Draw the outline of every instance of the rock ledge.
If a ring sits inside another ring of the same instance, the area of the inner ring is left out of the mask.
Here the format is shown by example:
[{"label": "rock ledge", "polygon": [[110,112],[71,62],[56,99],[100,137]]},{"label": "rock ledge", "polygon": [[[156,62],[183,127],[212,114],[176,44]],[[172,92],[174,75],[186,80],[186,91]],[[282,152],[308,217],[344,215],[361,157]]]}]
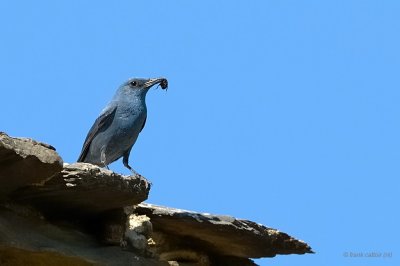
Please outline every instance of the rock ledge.
[{"label": "rock ledge", "polygon": [[247,266],[255,265],[251,258],[272,257],[282,254],[299,254],[314,253],[307,244],[275,229],[246,220],[239,219],[229,216],[207,214],[142,203],[148,196],[151,184],[141,175],[129,176],[121,175],[100,167],[84,163],[65,164],[52,146],[25,138],[13,138],[0,131],[0,265],[42,265],[47,266],[58,264],[123,266],[128,265],[199,265],[203,266],[214,265]]},{"label": "rock ledge", "polygon": [[106,169],[93,165],[85,163],[76,163],[72,164],[65,164],[64,169],[58,174],[40,186],[31,186],[18,190],[13,194],[13,198],[21,203],[29,203],[34,205],[43,211],[49,212],[66,211],[76,212],[90,214],[98,213],[126,206],[137,204],[147,199],[150,188],[150,184],[146,179],[141,176],[127,176],[118,174]]}]

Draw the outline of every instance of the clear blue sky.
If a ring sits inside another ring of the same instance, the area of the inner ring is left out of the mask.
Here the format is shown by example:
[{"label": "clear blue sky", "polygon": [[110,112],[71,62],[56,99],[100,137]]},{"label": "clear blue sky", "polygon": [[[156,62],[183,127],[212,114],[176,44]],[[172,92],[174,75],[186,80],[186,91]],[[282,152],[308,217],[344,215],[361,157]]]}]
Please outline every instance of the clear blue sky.
[{"label": "clear blue sky", "polygon": [[[130,77],[168,77],[170,89],[166,92],[160,89],[150,91],[147,98],[149,112],[146,126],[133,149],[131,162],[135,169],[154,183],[148,202],[197,211],[225,214],[252,220],[283,231],[309,243],[317,253],[303,256],[292,255],[256,261],[262,265],[400,265],[399,231],[400,117],[400,3],[395,1],[298,1],[285,1],[140,1],[1,1],[0,6],[0,65],[1,81],[0,130],[14,136],[25,136],[53,144],[66,162],[75,162],[88,130],[119,84]],[[392,252],[393,258],[345,258],[343,252]],[[115,171],[128,174],[120,160],[110,166]]]}]

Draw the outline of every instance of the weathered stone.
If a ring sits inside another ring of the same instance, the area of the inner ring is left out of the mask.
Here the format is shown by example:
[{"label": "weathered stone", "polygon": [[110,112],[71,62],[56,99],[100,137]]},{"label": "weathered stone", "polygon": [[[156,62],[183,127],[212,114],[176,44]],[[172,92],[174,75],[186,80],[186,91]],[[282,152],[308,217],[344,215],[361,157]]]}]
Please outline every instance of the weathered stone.
[{"label": "weathered stone", "polygon": [[[313,253],[310,247],[304,242],[296,239],[280,231],[246,220],[241,220],[228,216],[219,216],[199,213],[142,203],[135,208],[136,214],[149,216],[153,226],[153,231],[162,233],[165,239],[162,241],[161,245],[157,245],[157,240],[155,240],[156,253],[161,254],[168,252],[170,253],[174,250],[167,250],[174,246],[185,246],[186,249],[201,250],[209,254],[217,254],[220,256],[246,258],[250,258],[273,257],[279,254],[298,254]],[[166,245],[165,242],[175,242],[175,244]]]},{"label": "weathered stone", "polygon": [[147,248],[148,241],[153,231],[152,227],[152,223],[150,222],[150,218],[145,215],[130,214],[127,220],[127,224],[125,234],[125,238],[129,245],[135,248],[135,249],[145,251]]},{"label": "weathered stone", "polygon": [[[54,224],[50,223],[34,210],[26,207],[13,204],[0,206],[0,265],[8,265],[12,266],[25,265],[41,265],[45,266],[62,265],[96,265],[119,266],[168,266],[168,262],[161,262],[157,260],[146,258],[131,251],[125,251],[118,246],[102,245],[94,235],[89,234],[72,224],[65,223],[59,224]],[[28,258],[32,260],[27,261]]]},{"label": "weathered stone", "polygon": [[63,163],[60,157],[52,146],[26,138],[13,138],[0,131],[0,198],[3,198],[13,191],[21,187],[34,184],[42,184],[53,176],[61,171]]},{"label": "weathered stone", "polygon": [[99,264],[87,261],[80,258],[70,256],[66,256],[62,254],[56,252],[46,251],[33,251],[27,250],[11,247],[0,247],[0,265],[7,266],[13,266],[36,265],[48,266],[59,265],[89,266],[99,265]]},{"label": "weathered stone", "polygon": [[147,199],[151,184],[141,176],[124,176],[94,165],[84,163],[66,164],[62,167],[62,160],[51,146],[28,139],[20,138],[12,138],[3,133],[0,133],[0,221],[0,264],[23,265],[36,262],[41,265],[69,264],[74,265],[154,265],[207,266],[218,265],[241,266],[252,266],[257,265],[249,258],[273,257],[279,254],[299,254],[312,253],[311,248],[305,243],[277,230],[249,221],[226,216],[211,215],[147,204],[138,204]]},{"label": "weathered stone", "polygon": [[16,191],[12,197],[20,202],[31,203],[46,213],[53,212],[76,212],[91,215],[109,210],[137,204],[147,199],[150,188],[150,184],[146,179],[141,176],[127,176],[118,174],[106,169],[87,163],[75,163],[70,165],[66,165],[59,175],[54,177],[48,181],[42,186],[34,186],[21,190]]}]

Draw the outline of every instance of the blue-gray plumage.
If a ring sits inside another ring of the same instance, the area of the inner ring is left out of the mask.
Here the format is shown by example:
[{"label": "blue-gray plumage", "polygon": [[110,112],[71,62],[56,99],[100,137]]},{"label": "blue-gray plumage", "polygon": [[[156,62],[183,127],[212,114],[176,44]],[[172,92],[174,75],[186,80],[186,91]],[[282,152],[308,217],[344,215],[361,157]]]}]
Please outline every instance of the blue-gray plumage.
[{"label": "blue-gray plumage", "polygon": [[120,86],[110,103],[104,109],[94,123],[89,132],[84,143],[78,162],[83,162],[90,163],[105,167],[122,157],[124,166],[136,173],[129,164],[129,156],[131,150],[146,122],[147,110],[145,100],[146,95],[149,89],[156,84],[161,85],[162,89],[166,89],[168,85],[166,78],[145,79],[135,78],[127,81]]}]

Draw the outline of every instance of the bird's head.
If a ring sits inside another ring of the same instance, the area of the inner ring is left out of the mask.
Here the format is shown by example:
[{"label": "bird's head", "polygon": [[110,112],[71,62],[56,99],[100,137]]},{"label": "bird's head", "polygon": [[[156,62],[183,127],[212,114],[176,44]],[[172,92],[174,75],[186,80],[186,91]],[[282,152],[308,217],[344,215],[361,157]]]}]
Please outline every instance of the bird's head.
[{"label": "bird's head", "polygon": [[154,78],[150,79],[140,78],[131,78],[125,82],[121,85],[119,90],[119,94],[121,93],[124,95],[140,95],[144,96],[150,88],[157,84],[159,84],[163,90],[168,88],[168,83],[167,79],[163,78]]}]

